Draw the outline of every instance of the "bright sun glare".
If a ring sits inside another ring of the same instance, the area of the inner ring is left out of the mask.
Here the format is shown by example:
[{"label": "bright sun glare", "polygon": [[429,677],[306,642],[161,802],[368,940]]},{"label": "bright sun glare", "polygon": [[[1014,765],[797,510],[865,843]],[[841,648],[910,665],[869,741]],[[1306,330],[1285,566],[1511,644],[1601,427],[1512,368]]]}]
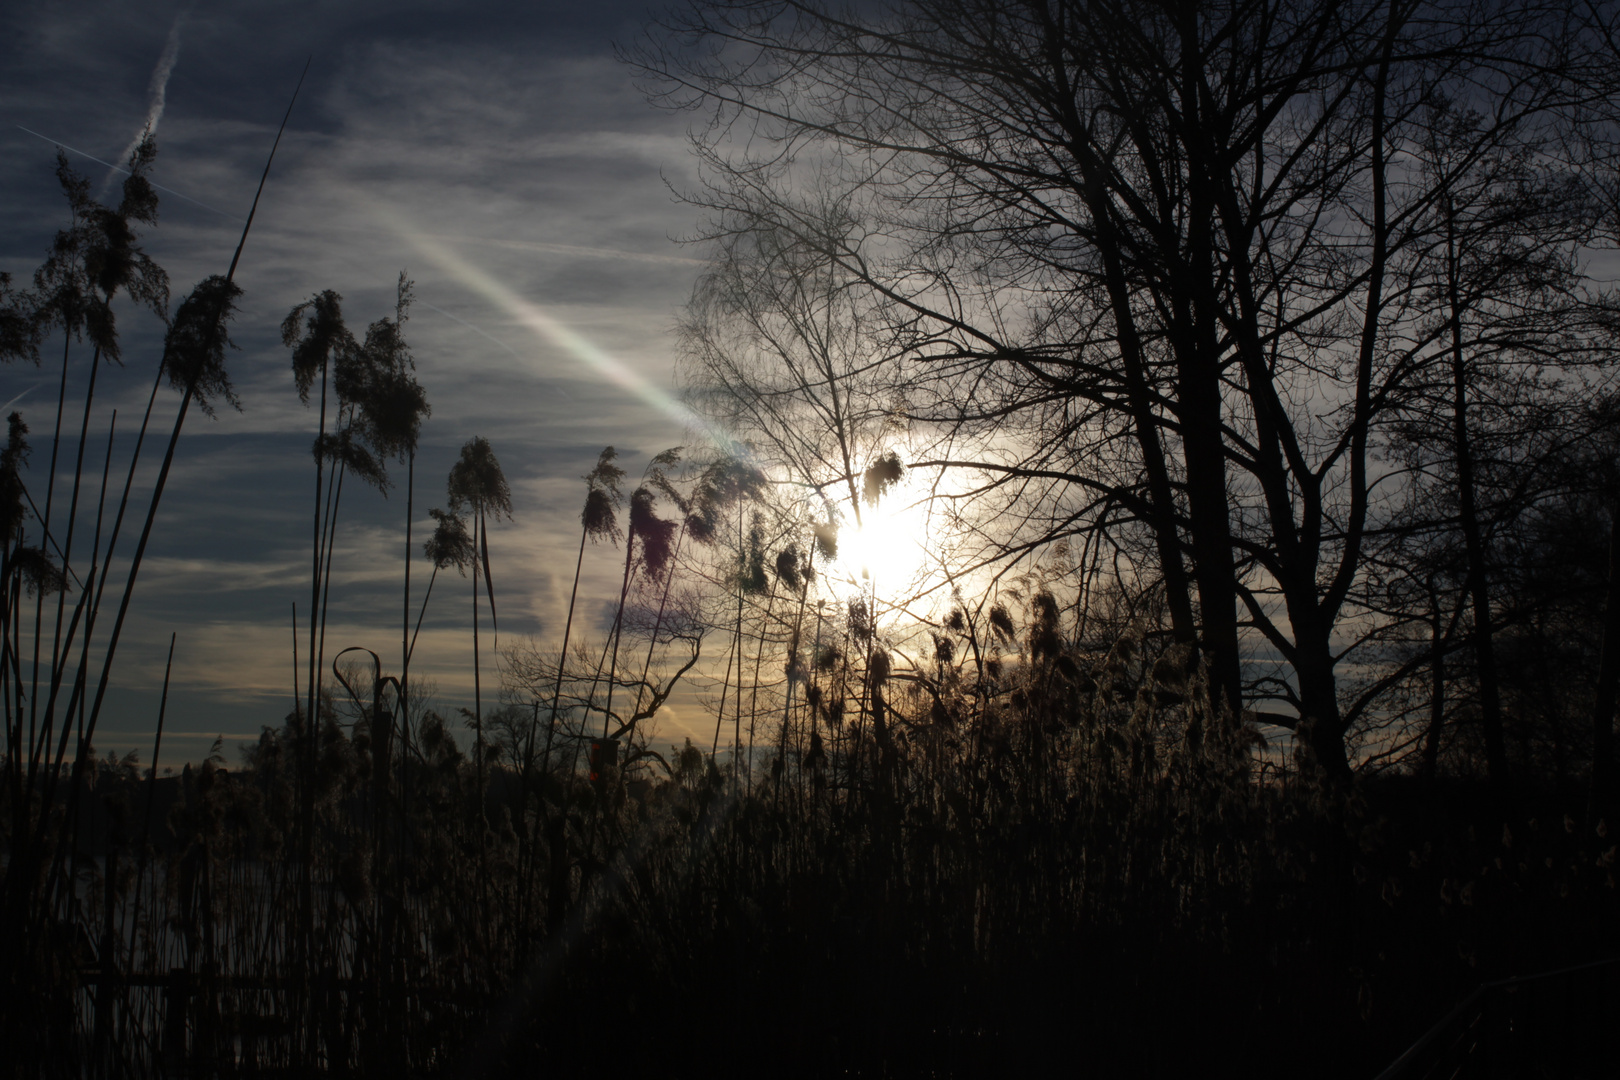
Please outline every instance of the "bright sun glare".
[{"label": "bright sun glare", "polygon": [[875,507],[863,505],[860,526],[847,525],[839,535],[838,567],[843,577],[858,583],[863,588],[875,588],[879,596],[894,600],[920,585],[926,576],[929,562],[927,548],[929,523],[926,505],[906,496],[906,492],[895,490]]}]

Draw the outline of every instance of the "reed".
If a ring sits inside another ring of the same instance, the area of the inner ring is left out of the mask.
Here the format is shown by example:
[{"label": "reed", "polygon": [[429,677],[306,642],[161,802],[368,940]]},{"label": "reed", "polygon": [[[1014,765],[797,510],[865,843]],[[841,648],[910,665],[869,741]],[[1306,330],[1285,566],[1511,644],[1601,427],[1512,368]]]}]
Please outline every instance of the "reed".
[{"label": "reed", "polygon": [[[249,218],[226,275],[205,278],[167,318],[168,278],[140,249],[136,225],[156,223],[157,198],[147,176],[157,150],[149,135],[132,152],[119,206],[108,208],[89,198],[88,185],[59,154],[57,171],[72,217],[34,281],[34,293],[16,300],[7,315],[9,359],[54,328],[63,334],[63,372],[42,511],[22,475],[26,426],[14,415],[5,463],[8,515],[0,620],[6,628],[0,692],[6,707],[6,869],[0,912],[0,978],[16,1008],[6,1010],[5,1035],[20,1050],[14,1068],[74,1071],[84,1067],[110,1068],[108,1002],[118,980],[114,920],[107,914],[97,928],[103,945],[99,968],[102,995],[96,1053],[89,1056],[76,1036],[72,1002],[80,979],[71,938],[94,940],[84,914],[82,843],[86,800],[100,772],[91,750],[125,621],[186,418],[193,403],[210,415],[216,402],[237,403],[223,362],[230,343],[226,330],[240,292],[233,281],[276,150],[273,145]],[[120,290],[165,320],[168,330],[147,410],[130,457],[129,475],[104,549],[101,545],[104,504],[113,451],[109,444],[91,556],[76,565],[73,556],[95,385],[101,361],[121,358],[111,301]],[[125,514],[137,505],[130,492],[158,390],[165,381],[181,394],[165,454],[146,502],[143,523],[97,672],[90,671],[89,648]],[[87,337],[92,347],[65,526],[58,532],[53,514],[72,346]],[[24,592],[35,598],[29,676],[22,674]],[[108,857],[103,905],[110,910],[119,892],[119,844]],[[43,604],[48,593],[59,596],[47,652]],[[43,541],[29,546],[20,504],[26,503]],[[68,590],[79,594],[66,623]]]},{"label": "reed", "polygon": [[[1018,1069],[1160,1075],[1221,1065],[1250,1074],[1366,1075],[1395,1056],[1434,1003],[1483,978],[1620,949],[1611,824],[1584,816],[1579,790],[1532,788],[1512,821],[1472,777],[1386,771],[1343,786],[1259,737],[1251,720],[1214,706],[1208,664],[1172,634],[1159,587],[1099,568],[1104,537],[1090,536],[1077,561],[1057,549],[971,589],[954,576],[937,608],[886,596],[870,579],[835,589],[839,520],[832,506],[777,498],[760,466],[739,452],[674,450],[655,457],[624,508],[616,451],[603,449],[587,482],[576,571],[559,642],[497,643],[501,703],[485,711],[479,592],[496,612],[486,528],[511,508],[509,485],[486,440],[465,443],[422,552],[433,566],[413,628],[407,557],[398,671],[368,647],[324,641],[344,476],[387,486],[386,461],[405,461],[409,489],[425,400],[404,337],[412,285],[400,274],[393,315],[350,335],[337,292],[317,292],[283,323],[300,395],[322,394],[312,534],[307,683],[234,768],[216,749],[175,776],[159,776],[169,672],[147,771],[93,748],[111,663],[187,409],[235,401],[224,363],[236,290],[230,276],[205,279],[176,310],[158,373],[182,398],[99,673],[87,661],[132,481],[103,529],[114,450],[104,460],[93,528],[85,495],[90,386],[77,432],[59,426],[51,455],[75,460],[62,529],[30,488],[28,426],[13,414],[0,460],[0,690],[5,712],[3,951],[8,1072],[17,1076],[515,1075],[573,1073],[987,1075]],[[90,317],[114,290],[85,252],[108,247],[138,270],[138,250],[73,234],[52,257],[56,300],[0,293],[0,345],[26,361],[46,328],[92,338],[91,365],[117,353],[110,325]],[[474,699],[470,755],[410,664],[439,570],[473,571]],[[657,715],[689,681],[720,674],[711,747],[658,743]],[[587,546],[625,539],[606,628],[575,621]],[[119,212],[97,207],[65,176],[73,222],[145,221],[145,149]],[[868,507],[890,494],[902,467],[887,454],[862,476]]]},{"label": "reed", "polygon": [[[739,1074],[791,1046],[796,1073],[824,1074],[884,1061],[893,1075],[969,1075],[1010,1065],[1051,1068],[1083,1042],[1087,1062],[1104,1071],[1159,1072],[1219,1053],[1262,1075],[1327,1029],[1369,1044],[1341,1064],[1349,1075],[1397,1043],[1417,978],[1429,993],[1549,947],[1517,923],[1524,909],[1509,888],[1593,914],[1612,911],[1602,837],[1551,821],[1511,841],[1467,832],[1479,819],[1457,802],[1429,823],[1410,811],[1393,827],[1380,810],[1409,804],[1411,788],[1369,783],[1349,801],[1284,760],[1259,767],[1247,728],[1210,710],[1207,672],[1184,650],[1167,647],[1156,623],[1098,603],[1089,618],[1116,631],[1084,646],[1065,633],[1054,594],[1036,588],[993,604],[999,662],[978,676],[967,616],[937,627],[926,666],[905,666],[881,629],[821,616],[819,656],[800,673],[809,723],[769,734],[781,764],[771,783],[735,786],[700,748],[631,757],[595,781],[557,757],[545,768],[530,751],[562,670],[564,737],[594,735],[590,698],[597,647],[506,674],[508,704],[486,717],[483,777],[437,712],[419,712],[410,746],[384,740],[381,661],[333,668],[348,697],[324,695],[318,725],[295,712],[228,771],[217,758],[160,782],[115,761],[96,762],[84,819],[86,851],[107,853],[78,919],[97,936],[128,943],[129,973],[109,999],[98,977],[70,996],[76,1037],[113,1071],[483,1073],[659,1068],[670,1075]],[[1499,883],[1466,867],[1494,848],[1524,861]],[[601,1002],[616,1001],[638,1039],[603,1043]],[[715,1013],[727,1018],[723,1040],[696,1035]],[[1265,1057],[1247,1037],[1259,1015],[1268,1026]],[[148,850],[154,874],[128,874],[135,850]],[[313,883],[310,926],[299,925],[304,878]],[[144,802],[167,827],[136,829]],[[832,734],[816,754],[804,729]]]}]

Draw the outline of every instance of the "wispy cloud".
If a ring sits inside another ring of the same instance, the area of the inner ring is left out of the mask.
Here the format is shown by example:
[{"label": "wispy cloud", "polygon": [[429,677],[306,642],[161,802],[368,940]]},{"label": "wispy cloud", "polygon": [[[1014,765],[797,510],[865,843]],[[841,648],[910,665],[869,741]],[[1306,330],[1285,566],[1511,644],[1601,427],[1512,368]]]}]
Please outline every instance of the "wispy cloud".
[{"label": "wispy cloud", "polygon": [[[180,631],[163,758],[176,765],[194,752],[169,743],[183,732],[251,733],[284,717],[292,702],[292,603],[307,634],[311,446],[319,411],[299,403],[277,329],[289,308],[322,288],[340,290],[351,330],[392,313],[394,276],[403,268],[418,282],[408,337],[433,408],[415,465],[413,610],[425,593],[424,512],[444,500],[444,476],[468,436],[490,437],[515,490],[516,520],[490,532],[502,600],[502,637],[559,632],[567,607],[583,474],[610,441],[633,463],[680,440],[693,418],[671,390],[669,330],[700,261],[667,239],[691,231],[690,209],[672,200],[662,178],[688,178],[683,118],[649,110],[607,43],[641,14],[640,0],[591,5],[457,5],[452,36],[434,5],[341,0],[289,21],[276,5],[127,6],[96,0],[91,17],[36,4],[23,16],[37,44],[0,75],[8,212],[0,221],[7,270],[26,275],[61,220],[47,142],[112,172],[136,118],[162,128],[156,174],[166,186],[163,222],[142,240],[179,286],[222,269],[237,236],[217,206],[246,208],[287,96],[312,40],[321,45],[262,203],[238,278],[245,290],[229,365],[246,411],[187,424],[113,676],[105,730],[134,734],[155,722],[169,633]],[[405,542],[404,470],[390,465],[396,486],[386,497],[359,487],[345,492],[335,555],[328,643],[375,647],[396,667]],[[412,672],[438,683],[444,712],[471,701],[471,582],[450,573],[436,583]],[[163,347],[161,323],[120,313],[127,367],[104,369],[95,405],[120,408],[113,474],[120,476]],[[58,390],[49,369],[6,368],[0,401],[32,387],[38,432]],[[616,594],[620,558],[593,547],[587,554],[580,601]],[[147,452],[135,483],[145,491],[161,455]],[[483,673],[486,699],[499,678],[487,653]],[[162,390],[158,416],[171,416],[177,398]],[[127,523],[114,578],[134,543]]]}]

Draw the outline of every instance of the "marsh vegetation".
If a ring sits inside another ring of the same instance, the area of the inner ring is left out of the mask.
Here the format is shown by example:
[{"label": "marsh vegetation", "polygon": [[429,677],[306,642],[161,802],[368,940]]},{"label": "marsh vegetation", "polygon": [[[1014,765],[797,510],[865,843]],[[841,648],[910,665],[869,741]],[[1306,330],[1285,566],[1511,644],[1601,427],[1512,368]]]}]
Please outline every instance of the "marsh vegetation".
[{"label": "marsh vegetation", "polygon": [[[1591,267],[1620,244],[1620,62],[1610,9],[1432,3],[1042,4],[933,0],[847,17],[808,3],[697,1],[625,54],[663,103],[711,111],[697,138],[708,261],[675,339],[684,389],[711,426],[665,452],[602,450],[576,490],[579,534],[565,616],[540,639],[504,633],[488,535],[515,517],[509,469],[485,437],[467,438],[421,534],[415,459],[429,400],[407,342],[414,283],[400,273],[392,312],[352,332],[338,291],[313,291],[281,324],[298,394],[318,419],[294,708],[233,763],[217,753],[164,777],[160,710],[148,762],[94,750],[118,643],[188,411],[236,403],[225,365],[238,259],[175,305],[138,232],[156,223],[152,140],[138,144],[117,208],[99,204],[63,158],[57,171],[72,219],[28,288],[0,280],[0,344],[9,363],[63,362],[55,422],[13,414],[0,464],[0,697],[4,702],[2,1030],[15,1075],[587,1074],[990,1075],[1013,1071],[1374,1075],[1478,983],[1615,956],[1618,942],[1613,717],[1620,672],[1620,473],[1616,473],[1616,297]],[[326,638],[344,491],[401,484],[400,606],[374,620],[399,651]],[[122,361],[113,304],[164,320],[165,344],[140,430],[88,460],[99,365]],[[1615,1004],[1613,979],[1579,986],[1519,1034],[1518,1052],[1573,1073],[1596,1062]],[[469,588],[472,706],[445,716],[414,652],[428,603]],[[179,397],[156,484],[137,491],[138,464],[165,382]],[[706,739],[660,740],[659,719],[674,701],[701,711]],[[612,592],[582,597],[586,563],[612,567]]]}]

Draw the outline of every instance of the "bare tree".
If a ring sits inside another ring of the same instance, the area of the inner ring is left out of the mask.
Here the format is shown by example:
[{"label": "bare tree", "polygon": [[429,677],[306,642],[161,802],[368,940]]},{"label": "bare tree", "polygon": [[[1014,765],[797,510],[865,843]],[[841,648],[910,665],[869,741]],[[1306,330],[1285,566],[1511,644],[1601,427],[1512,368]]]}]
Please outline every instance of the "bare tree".
[{"label": "bare tree", "polygon": [[[1530,3],[1480,6],[1427,0],[1168,4],[931,0],[847,13],[814,3],[694,3],[634,58],[664,101],[713,110],[697,145],[706,185],[694,195],[723,244],[745,234],[811,250],[872,297],[912,378],[932,388],[933,407],[912,409],[916,422],[1021,439],[1015,451],[909,463],[971,470],[1030,497],[1071,498],[1094,520],[1122,512],[1151,533],[1174,633],[1201,646],[1220,707],[1236,718],[1255,673],[1243,660],[1263,644],[1283,666],[1261,689],[1292,707],[1269,717],[1298,729],[1326,774],[1343,778],[1350,770],[1336,670],[1355,641],[1368,539],[1380,529],[1391,474],[1378,461],[1379,433],[1447,350],[1446,252],[1468,251],[1475,222],[1444,212],[1475,180],[1469,168],[1422,168],[1442,107],[1474,116],[1447,150],[1458,163],[1533,157],[1559,172],[1556,132],[1593,84],[1600,42],[1585,23]],[[830,178],[846,210],[834,223],[797,195],[811,175]],[[1569,255],[1580,239],[1570,229],[1546,238],[1546,251]]]}]

